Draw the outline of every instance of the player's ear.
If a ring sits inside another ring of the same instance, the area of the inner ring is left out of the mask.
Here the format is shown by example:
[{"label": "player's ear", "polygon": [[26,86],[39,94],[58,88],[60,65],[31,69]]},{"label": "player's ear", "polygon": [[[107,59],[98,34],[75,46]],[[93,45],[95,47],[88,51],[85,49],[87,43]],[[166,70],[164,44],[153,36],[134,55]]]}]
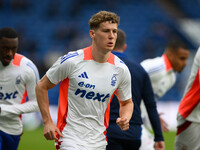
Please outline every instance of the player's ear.
[{"label": "player's ear", "polygon": [[126,49],[127,48],[127,44],[124,44],[123,51],[123,53]]},{"label": "player's ear", "polygon": [[95,34],[94,30],[90,30],[89,33],[89,34],[92,39],[95,35]]}]

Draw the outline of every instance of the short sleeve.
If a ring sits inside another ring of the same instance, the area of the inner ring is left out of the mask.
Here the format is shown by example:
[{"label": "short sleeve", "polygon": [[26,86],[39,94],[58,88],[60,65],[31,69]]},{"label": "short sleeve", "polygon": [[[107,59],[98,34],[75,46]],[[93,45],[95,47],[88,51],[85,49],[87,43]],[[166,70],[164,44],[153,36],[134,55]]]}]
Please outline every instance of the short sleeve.
[{"label": "short sleeve", "polygon": [[121,81],[118,88],[117,87],[116,96],[117,96],[119,100],[124,101],[130,99],[132,97],[131,88],[131,77],[129,69],[126,67],[124,67],[121,74]]},{"label": "short sleeve", "polygon": [[68,54],[63,56],[59,58],[58,59],[47,72],[46,74],[49,80],[54,84],[56,84],[60,82],[61,81],[62,81],[68,77],[72,71],[74,66],[74,61],[73,63],[72,57],[76,56],[79,54],[76,52],[72,53],[68,53]]}]

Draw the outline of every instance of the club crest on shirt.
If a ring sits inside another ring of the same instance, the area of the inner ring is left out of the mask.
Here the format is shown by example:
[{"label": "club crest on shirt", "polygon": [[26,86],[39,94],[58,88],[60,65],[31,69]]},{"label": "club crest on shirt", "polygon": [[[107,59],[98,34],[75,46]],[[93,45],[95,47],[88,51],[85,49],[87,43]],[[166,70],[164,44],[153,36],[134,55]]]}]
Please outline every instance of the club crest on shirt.
[{"label": "club crest on shirt", "polygon": [[116,75],[117,74],[113,74],[112,78],[111,79],[111,85],[114,86],[116,85],[117,78]]},{"label": "club crest on shirt", "polygon": [[16,84],[20,84],[21,82],[21,75],[18,75],[16,78]]}]

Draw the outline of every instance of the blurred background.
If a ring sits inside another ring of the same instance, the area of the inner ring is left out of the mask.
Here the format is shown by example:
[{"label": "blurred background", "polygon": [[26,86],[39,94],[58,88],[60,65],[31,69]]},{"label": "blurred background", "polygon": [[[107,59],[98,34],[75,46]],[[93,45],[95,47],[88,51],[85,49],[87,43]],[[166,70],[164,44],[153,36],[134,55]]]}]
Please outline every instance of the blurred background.
[{"label": "blurred background", "polygon": [[[89,29],[88,22],[91,16],[100,10],[106,10],[115,12],[121,17],[119,28],[123,29],[127,35],[127,46],[126,54],[138,63],[147,58],[151,58],[162,55],[166,45],[170,40],[177,39],[183,40],[188,46],[190,50],[190,57],[188,61],[188,65],[181,74],[177,74],[177,80],[175,85],[164,97],[159,100],[158,107],[160,109],[168,114],[172,113],[173,117],[168,117],[174,121],[178,105],[181,99],[190,71],[194,55],[200,43],[200,0],[0,0],[0,28],[8,26],[15,28],[18,32],[20,36],[20,47],[18,52],[30,58],[37,65],[41,78],[47,70],[59,56],[66,54],[69,51],[80,49],[90,45],[91,44],[91,40],[89,36]],[[57,106],[58,102],[58,95],[59,85],[49,91],[50,105]]]}]

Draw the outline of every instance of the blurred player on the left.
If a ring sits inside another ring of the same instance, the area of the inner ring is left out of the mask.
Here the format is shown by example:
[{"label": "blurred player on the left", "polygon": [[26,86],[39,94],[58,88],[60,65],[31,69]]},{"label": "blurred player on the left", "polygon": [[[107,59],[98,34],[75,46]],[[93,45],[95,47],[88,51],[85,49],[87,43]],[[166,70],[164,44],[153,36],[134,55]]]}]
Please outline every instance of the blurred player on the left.
[{"label": "blurred player on the left", "polygon": [[[17,150],[19,142],[23,129],[21,118],[21,114],[25,113],[34,112],[39,110],[36,99],[35,92],[35,86],[39,79],[39,74],[37,69],[33,62],[24,56],[16,53],[18,47],[19,41],[17,32],[13,29],[9,27],[4,28],[0,29],[0,150]],[[26,102],[26,98],[28,95],[28,102]]]}]

